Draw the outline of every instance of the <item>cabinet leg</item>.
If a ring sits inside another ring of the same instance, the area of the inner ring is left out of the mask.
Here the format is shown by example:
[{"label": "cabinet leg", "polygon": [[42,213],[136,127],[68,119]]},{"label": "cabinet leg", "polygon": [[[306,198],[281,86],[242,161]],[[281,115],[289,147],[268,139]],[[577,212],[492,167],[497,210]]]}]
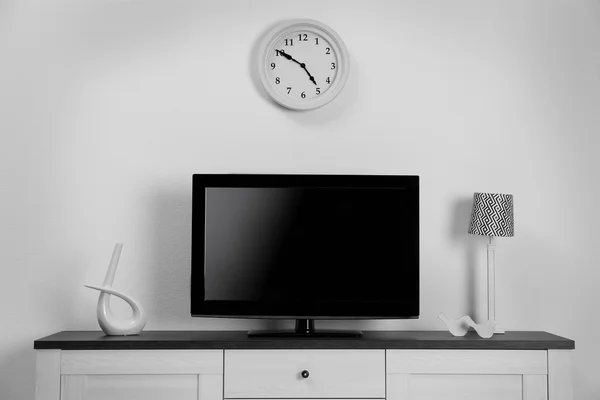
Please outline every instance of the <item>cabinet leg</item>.
[{"label": "cabinet leg", "polygon": [[548,350],[548,400],[573,400],[573,387],[572,364],[573,350]]},{"label": "cabinet leg", "polygon": [[37,350],[36,355],[36,377],[35,400],[60,400],[60,372],[61,350]]}]

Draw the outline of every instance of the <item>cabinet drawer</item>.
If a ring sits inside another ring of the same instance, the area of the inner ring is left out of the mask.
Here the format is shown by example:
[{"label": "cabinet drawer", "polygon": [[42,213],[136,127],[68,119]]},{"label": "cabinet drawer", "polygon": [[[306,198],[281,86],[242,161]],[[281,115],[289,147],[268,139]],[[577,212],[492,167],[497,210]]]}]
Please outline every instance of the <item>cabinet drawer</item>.
[{"label": "cabinet drawer", "polygon": [[150,400],[176,399],[181,400],[198,400],[198,375],[64,375],[61,382],[61,400],[135,400],[139,399]]},{"label": "cabinet drawer", "polygon": [[538,400],[546,398],[541,396],[523,397],[522,375],[479,375],[441,374],[437,375],[423,374],[409,375],[393,374],[388,377],[388,395],[387,400],[429,400],[433,399],[454,400],[512,400],[533,399]]},{"label": "cabinet drawer", "polygon": [[519,375],[524,374],[547,375],[547,352],[542,350],[387,350],[387,374],[395,374],[514,374]]},{"label": "cabinet drawer", "polygon": [[111,374],[115,375],[132,374],[222,374],[223,368],[223,350],[71,350],[61,352],[61,375],[82,375]]},{"label": "cabinet drawer", "polygon": [[[282,398],[385,398],[385,350],[225,350],[225,398],[267,398],[271,399]],[[303,371],[308,371],[308,377],[301,376]]]}]

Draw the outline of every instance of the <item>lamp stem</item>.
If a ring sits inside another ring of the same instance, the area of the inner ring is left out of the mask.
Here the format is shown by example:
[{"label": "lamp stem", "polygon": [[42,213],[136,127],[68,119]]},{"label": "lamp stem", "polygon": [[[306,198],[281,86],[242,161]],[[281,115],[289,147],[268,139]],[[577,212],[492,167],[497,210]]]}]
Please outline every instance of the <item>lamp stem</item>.
[{"label": "lamp stem", "polygon": [[[488,287],[488,320],[496,322],[495,310],[495,257],[496,245],[493,244],[493,236],[489,236],[489,243],[487,247]],[[497,323],[495,333],[505,333],[503,328],[499,327]]]},{"label": "lamp stem", "polygon": [[489,236],[489,243],[487,246],[487,277],[488,285],[487,289],[488,295],[488,320],[495,321],[495,246],[493,243],[493,236]]}]

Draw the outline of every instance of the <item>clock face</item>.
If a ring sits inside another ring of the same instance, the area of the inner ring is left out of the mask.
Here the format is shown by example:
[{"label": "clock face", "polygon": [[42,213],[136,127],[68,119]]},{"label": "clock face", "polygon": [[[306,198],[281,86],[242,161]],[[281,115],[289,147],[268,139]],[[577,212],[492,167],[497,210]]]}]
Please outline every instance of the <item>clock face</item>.
[{"label": "clock face", "polygon": [[285,107],[297,110],[305,110],[320,107],[330,102],[341,92],[348,77],[349,62],[346,48],[340,37],[329,27],[317,21],[311,20],[294,20],[280,24],[267,34],[259,51],[259,71],[262,83],[270,96],[277,102]]},{"label": "clock face", "polygon": [[282,95],[303,100],[309,100],[325,94],[336,81],[339,62],[334,48],[328,40],[321,35],[312,32],[298,31],[287,35],[276,42],[269,60],[269,78],[272,82],[273,87]]}]

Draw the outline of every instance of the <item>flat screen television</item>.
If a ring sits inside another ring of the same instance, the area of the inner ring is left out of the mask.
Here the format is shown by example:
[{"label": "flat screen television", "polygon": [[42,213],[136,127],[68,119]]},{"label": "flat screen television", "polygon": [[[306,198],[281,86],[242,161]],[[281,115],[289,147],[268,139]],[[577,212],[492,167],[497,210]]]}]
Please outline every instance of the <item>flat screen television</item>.
[{"label": "flat screen television", "polygon": [[193,178],[191,292],[191,316],[249,318],[281,318],[296,319],[296,330],[289,332],[250,332],[251,335],[280,335],[357,336],[357,332],[327,332],[314,330],[314,319],[396,319],[419,318],[419,176],[365,175],[269,175],[195,174]]}]

